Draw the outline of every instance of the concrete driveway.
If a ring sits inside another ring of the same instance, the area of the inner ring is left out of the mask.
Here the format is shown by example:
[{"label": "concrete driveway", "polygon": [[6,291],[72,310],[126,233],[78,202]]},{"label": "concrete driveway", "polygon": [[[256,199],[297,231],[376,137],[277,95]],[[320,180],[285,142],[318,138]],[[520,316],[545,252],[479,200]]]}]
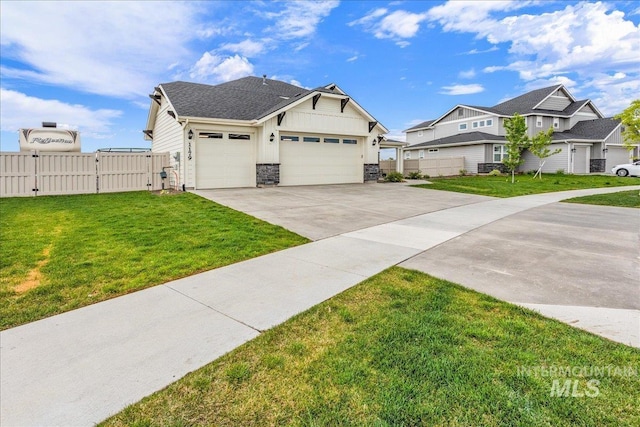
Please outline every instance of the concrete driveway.
[{"label": "concrete driveway", "polygon": [[206,190],[196,190],[192,192],[205,198],[285,228],[315,241],[349,232],[422,214],[492,199],[491,197],[439,191],[427,191],[423,189],[411,187],[404,183],[371,183],[369,184],[355,184],[289,187],[253,188]]},{"label": "concrete driveway", "polygon": [[[548,316],[622,342],[640,345],[640,276],[639,245],[640,213],[635,209],[560,203],[552,203],[502,218],[447,241],[401,263],[403,267],[416,269],[498,298],[534,309]],[[196,191],[196,194],[286,228],[313,240],[317,240],[424,214],[494,200],[499,210],[499,200],[488,197],[415,188],[403,183],[344,185]],[[459,218],[459,222],[473,221],[473,215]]]}]

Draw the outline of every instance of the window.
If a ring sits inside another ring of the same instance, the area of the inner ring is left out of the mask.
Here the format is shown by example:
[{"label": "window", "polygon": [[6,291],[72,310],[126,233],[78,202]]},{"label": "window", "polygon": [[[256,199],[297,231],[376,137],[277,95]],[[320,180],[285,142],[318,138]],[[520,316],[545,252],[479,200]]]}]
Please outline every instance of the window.
[{"label": "window", "polygon": [[250,135],[246,134],[229,134],[229,139],[236,140],[250,140]]},{"label": "window", "polygon": [[542,127],[542,117],[540,116],[536,116],[536,127]]},{"label": "window", "polygon": [[292,141],[296,142],[299,141],[299,137],[297,136],[291,136],[283,135],[280,137],[281,141]]},{"label": "window", "polygon": [[418,132],[418,137],[422,137],[423,135],[423,131],[421,130],[419,131]]},{"label": "window", "polygon": [[424,159],[425,157],[425,155],[424,150],[419,150],[419,159]]},{"label": "window", "polygon": [[320,138],[318,137],[303,137],[303,141],[306,142],[311,142],[318,143],[320,142]]},{"label": "window", "polygon": [[324,142],[327,143],[338,143],[341,141],[337,138],[324,138]]},{"label": "window", "polygon": [[494,145],[493,148],[493,162],[496,163],[500,163],[506,156],[506,146],[504,145]]},{"label": "window", "polygon": [[435,153],[439,152],[439,149],[437,148],[432,148],[427,150],[429,151],[427,152],[431,153]]},{"label": "window", "polygon": [[409,151],[405,151],[404,154],[404,159],[406,160],[410,160],[411,158],[411,152]]},{"label": "window", "polygon": [[488,120],[484,120],[476,121],[472,122],[472,128],[480,128],[485,127],[492,126],[492,119],[486,119]]},{"label": "window", "polygon": [[553,119],[553,128],[558,129],[559,127],[559,118],[555,117]]},{"label": "window", "polygon": [[221,139],[223,138],[223,134],[222,133],[214,132],[200,132],[199,134],[199,138],[217,139]]},{"label": "window", "polygon": [[355,139],[343,139],[343,143],[346,144],[357,144],[357,140]]},{"label": "window", "polygon": [[459,130],[465,130],[467,129],[467,125],[466,123],[462,123],[460,124],[459,125]]}]

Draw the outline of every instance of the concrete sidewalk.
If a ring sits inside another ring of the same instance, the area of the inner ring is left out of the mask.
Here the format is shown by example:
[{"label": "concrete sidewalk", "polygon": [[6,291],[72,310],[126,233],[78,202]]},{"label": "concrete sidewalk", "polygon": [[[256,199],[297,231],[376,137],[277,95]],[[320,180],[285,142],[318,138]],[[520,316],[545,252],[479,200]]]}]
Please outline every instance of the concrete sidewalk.
[{"label": "concrete sidewalk", "polygon": [[486,201],[450,208],[343,234],[186,278],[15,328],[0,332],[0,424],[4,426],[92,425],[202,366],[270,328],[387,268],[470,231],[513,214],[575,196],[620,191],[620,187],[564,192]]}]

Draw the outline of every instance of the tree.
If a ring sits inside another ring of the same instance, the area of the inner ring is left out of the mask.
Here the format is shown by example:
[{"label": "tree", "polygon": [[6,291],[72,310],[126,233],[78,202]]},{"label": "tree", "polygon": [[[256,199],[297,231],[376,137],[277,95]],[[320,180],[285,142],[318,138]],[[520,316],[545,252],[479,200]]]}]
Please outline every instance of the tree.
[{"label": "tree", "polygon": [[525,118],[516,113],[511,117],[513,118],[505,119],[504,124],[506,131],[506,135],[507,143],[505,144],[507,156],[503,159],[503,163],[512,174],[512,183],[515,183],[515,171],[524,161],[522,154],[525,149],[529,146],[529,139],[527,135],[527,128]]},{"label": "tree", "polygon": [[558,149],[551,151],[549,147],[552,141],[553,134],[554,130],[551,128],[546,131],[541,131],[532,138],[528,147],[528,150],[535,156],[539,158],[539,167],[534,177],[538,176],[542,180],[542,168],[545,162],[545,159],[562,151],[559,147]]},{"label": "tree", "polygon": [[636,99],[621,113],[615,116],[616,119],[619,119],[624,127],[622,134],[624,147],[630,151],[640,143],[640,99]]}]

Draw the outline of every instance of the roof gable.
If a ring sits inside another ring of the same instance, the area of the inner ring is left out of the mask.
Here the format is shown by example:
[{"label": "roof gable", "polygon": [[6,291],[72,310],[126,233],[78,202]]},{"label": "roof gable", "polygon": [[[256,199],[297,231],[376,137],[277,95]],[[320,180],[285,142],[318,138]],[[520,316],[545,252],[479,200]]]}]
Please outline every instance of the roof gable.
[{"label": "roof gable", "polygon": [[506,115],[511,116],[517,113],[522,115],[529,113],[563,86],[561,84],[553,86],[535,90],[529,92],[496,105],[493,108],[501,112]]}]

